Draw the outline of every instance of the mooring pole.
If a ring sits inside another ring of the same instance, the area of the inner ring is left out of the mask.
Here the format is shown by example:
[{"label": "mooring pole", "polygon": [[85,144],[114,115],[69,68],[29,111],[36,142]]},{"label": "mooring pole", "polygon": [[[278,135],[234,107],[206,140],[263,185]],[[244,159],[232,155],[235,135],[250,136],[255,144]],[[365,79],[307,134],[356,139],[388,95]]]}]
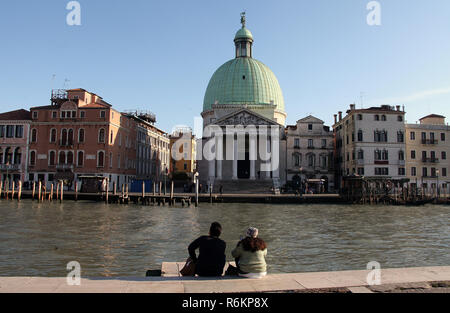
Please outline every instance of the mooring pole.
[{"label": "mooring pole", "polygon": [[75,201],[78,201],[78,181],[75,181]]},{"label": "mooring pole", "polygon": [[15,190],[15,182],[13,179],[12,184],[12,191],[11,200],[15,199],[14,198]]},{"label": "mooring pole", "polygon": [[38,188],[38,202],[42,201],[41,200],[42,188],[42,183],[43,182],[39,181]]},{"label": "mooring pole", "polygon": [[60,191],[60,203],[64,202],[63,201],[63,193],[64,187],[64,183],[61,179],[60,186],[61,184]]},{"label": "mooring pole", "polygon": [[21,201],[22,187],[22,181],[19,181],[19,188],[18,195],[18,199],[19,203]]},{"label": "mooring pole", "polygon": [[106,181],[106,197],[105,199],[107,205],[109,202],[109,178],[107,178]]}]

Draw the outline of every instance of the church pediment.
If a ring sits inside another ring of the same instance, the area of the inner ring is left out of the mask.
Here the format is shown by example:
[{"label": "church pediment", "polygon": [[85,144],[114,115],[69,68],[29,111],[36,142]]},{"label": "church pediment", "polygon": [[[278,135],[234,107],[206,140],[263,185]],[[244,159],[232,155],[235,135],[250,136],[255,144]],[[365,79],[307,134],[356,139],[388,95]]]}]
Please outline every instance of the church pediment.
[{"label": "church pediment", "polygon": [[261,115],[246,109],[245,109],[235,112],[219,119],[216,123],[218,125],[242,125],[246,126],[253,125],[278,125],[277,123]]}]

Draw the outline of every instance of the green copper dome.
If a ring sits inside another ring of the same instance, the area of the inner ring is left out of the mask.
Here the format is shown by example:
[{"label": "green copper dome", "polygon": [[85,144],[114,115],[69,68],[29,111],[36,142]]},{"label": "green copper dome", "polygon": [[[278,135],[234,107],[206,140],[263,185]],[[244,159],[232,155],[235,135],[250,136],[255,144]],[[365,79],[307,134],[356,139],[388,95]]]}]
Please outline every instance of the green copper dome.
[{"label": "green copper dome", "polygon": [[235,37],[235,41],[237,39],[248,39],[253,40],[253,37],[251,32],[247,28],[243,27],[236,33]]},{"label": "green copper dome", "polygon": [[210,81],[205,96],[203,110],[205,111],[211,109],[213,104],[217,103],[224,105],[233,105],[237,104],[248,105],[271,105],[272,100],[278,110],[284,111],[284,101],[281,88],[277,79],[273,72],[264,64],[252,58],[246,57],[241,57],[229,61],[223,65],[215,72]]}]

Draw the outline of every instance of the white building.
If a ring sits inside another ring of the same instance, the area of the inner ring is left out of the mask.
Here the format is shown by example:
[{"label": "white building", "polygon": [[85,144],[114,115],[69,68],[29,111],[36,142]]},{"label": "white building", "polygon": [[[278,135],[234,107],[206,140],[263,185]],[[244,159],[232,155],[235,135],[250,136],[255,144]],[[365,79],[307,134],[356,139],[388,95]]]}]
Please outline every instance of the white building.
[{"label": "white building", "polygon": [[341,111],[335,118],[335,123],[333,126],[335,136],[337,187],[341,189],[343,177],[356,176],[386,178],[394,180],[406,179],[406,156],[404,110],[399,106],[394,107],[386,105],[364,109],[357,109],[353,103],[344,118]]}]

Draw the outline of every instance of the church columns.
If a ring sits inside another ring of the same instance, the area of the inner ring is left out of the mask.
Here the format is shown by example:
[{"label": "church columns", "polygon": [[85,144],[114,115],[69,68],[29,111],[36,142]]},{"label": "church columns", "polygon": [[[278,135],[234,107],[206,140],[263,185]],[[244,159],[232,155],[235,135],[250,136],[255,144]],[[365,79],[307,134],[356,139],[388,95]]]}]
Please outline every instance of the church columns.
[{"label": "church columns", "polygon": [[250,136],[249,140],[250,140],[249,144],[250,156],[250,178],[251,180],[255,180],[256,179],[255,172],[256,163],[257,153],[257,141],[255,137],[251,136]]},{"label": "church columns", "polygon": [[238,178],[238,145],[237,140],[233,140],[233,155],[234,153],[233,160],[233,174],[232,178],[233,180],[237,180]]},{"label": "church columns", "polygon": [[[267,138],[266,147],[266,151],[269,151],[270,155],[272,153],[272,149],[271,144],[270,137]],[[271,169],[269,168],[270,169],[266,171],[265,174],[266,179],[270,179],[271,177]],[[268,160],[266,164],[269,165],[271,161],[272,160]]]},{"label": "church columns", "polygon": [[279,168],[280,164],[279,155],[279,142],[273,139],[271,142],[271,160],[272,178],[275,179],[279,179]]},{"label": "church columns", "polygon": [[216,140],[216,149],[217,169],[217,173],[216,175],[217,179],[221,180],[222,178],[222,170],[223,150],[223,137],[221,136],[217,136],[215,140]]},{"label": "church columns", "polygon": [[[211,184],[214,180],[216,175],[216,158],[212,158],[214,159],[208,161],[208,174],[210,182]],[[217,146],[215,142],[215,148],[214,146],[215,153],[216,155],[217,150]]]}]

